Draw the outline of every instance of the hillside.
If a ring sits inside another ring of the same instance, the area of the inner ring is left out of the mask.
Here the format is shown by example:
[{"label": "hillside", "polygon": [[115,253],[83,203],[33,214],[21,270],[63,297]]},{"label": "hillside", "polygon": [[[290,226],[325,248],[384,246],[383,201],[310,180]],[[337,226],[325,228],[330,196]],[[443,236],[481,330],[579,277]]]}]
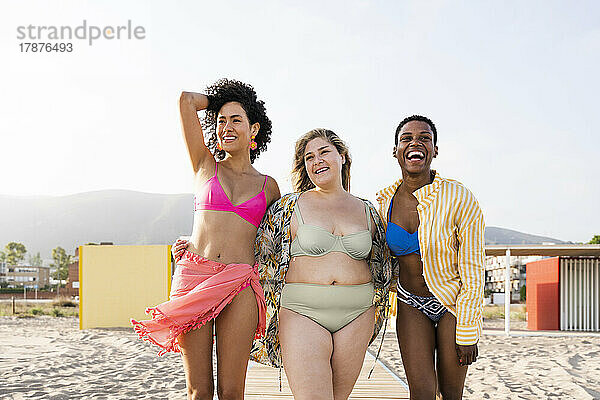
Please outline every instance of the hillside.
[{"label": "hillside", "polygon": [[[112,242],[119,245],[138,244],[171,244],[179,235],[187,235],[191,233],[193,215],[191,194],[155,194],[121,190],[106,190],[54,197],[49,196],[35,197],[0,196],[0,248],[10,241],[16,241],[25,244],[30,254],[40,252],[43,258],[50,258],[51,249],[60,245],[72,254],[76,246],[90,242]],[[486,227],[486,244],[519,244],[566,243],[560,240],[529,234],[497,227]]]}]

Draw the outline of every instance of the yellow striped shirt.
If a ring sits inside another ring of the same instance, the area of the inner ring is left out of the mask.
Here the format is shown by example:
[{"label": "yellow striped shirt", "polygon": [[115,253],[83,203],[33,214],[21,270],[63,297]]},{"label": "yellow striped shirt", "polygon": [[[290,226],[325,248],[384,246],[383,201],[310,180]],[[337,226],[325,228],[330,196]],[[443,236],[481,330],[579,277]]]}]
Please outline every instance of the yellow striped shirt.
[{"label": "yellow striped shirt", "polygon": [[[417,209],[420,222],[418,230],[419,243],[425,281],[430,291],[456,318],[456,343],[462,345],[470,345],[478,342],[482,327],[483,292],[484,286],[484,219],[477,200],[467,188],[457,181],[443,178],[437,172],[433,182],[412,193],[418,201]],[[387,214],[391,200],[402,180],[401,178],[392,185],[377,192],[377,198],[381,218],[387,225]]]}]

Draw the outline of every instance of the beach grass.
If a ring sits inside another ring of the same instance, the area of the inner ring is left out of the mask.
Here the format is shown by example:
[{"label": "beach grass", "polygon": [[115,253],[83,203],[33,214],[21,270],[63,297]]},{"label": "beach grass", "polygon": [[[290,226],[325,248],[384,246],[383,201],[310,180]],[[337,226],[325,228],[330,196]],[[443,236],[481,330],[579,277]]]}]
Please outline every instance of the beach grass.
[{"label": "beach grass", "polygon": [[12,302],[8,301],[4,301],[0,302],[0,316],[16,316],[22,318],[42,316],[45,315],[57,317],[78,317],[79,313],[78,304],[67,298],[58,298],[51,302],[46,302],[42,303],[38,302],[24,302],[20,301],[15,303],[15,312],[13,315]]},{"label": "beach grass", "polygon": [[[505,310],[504,305],[485,305],[483,312],[483,319],[504,319],[505,315]],[[516,305],[511,305],[510,320],[519,321],[526,321],[526,308],[525,304]]]},{"label": "beach grass", "polygon": [[69,298],[61,296],[61,297],[56,298],[52,301],[52,305],[55,307],[77,307],[78,305],[77,303],[73,301]]}]

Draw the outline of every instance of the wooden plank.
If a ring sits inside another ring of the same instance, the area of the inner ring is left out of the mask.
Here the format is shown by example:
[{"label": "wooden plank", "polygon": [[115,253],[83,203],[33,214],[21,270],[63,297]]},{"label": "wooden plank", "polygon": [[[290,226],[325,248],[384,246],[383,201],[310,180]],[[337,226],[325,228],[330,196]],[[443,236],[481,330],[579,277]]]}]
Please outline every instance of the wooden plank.
[{"label": "wooden plank", "polygon": [[[368,374],[373,365],[374,360],[370,357],[366,357],[358,379],[350,398],[356,400],[402,400],[409,399],[408,392],[397,379],[378,364],[375,367],[370,379],[367,379]],[[287,400],[293,398],[284,370],[282,368],[282,391],[279,391],[279,370],[259,364],[253,363],[247,373],[245,398],[253,400]]]}]

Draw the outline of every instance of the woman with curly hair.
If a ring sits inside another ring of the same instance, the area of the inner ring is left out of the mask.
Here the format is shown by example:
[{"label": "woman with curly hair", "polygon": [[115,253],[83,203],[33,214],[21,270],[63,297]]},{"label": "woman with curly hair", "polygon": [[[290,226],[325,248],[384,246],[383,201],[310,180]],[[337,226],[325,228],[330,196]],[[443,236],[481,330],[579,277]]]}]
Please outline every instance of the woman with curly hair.
[{"label": "woman with curly hair", "polygon": [[[169,301],[146,310],[153,318],[148,321],[132,321],[135,331],[143,338],[161,347],[161,354],[170,351],[181,353],[186,377],[188,399],[212,399],[214,391],[212,366],[213,330],[216,334],[217,372],[217,392],[220,399],[243,399],[246,369],[253,339],[265,334],[265,299],[258,275],[254,255],[254,245],[257,229],[269,205],[280,197],[279,188],[274,179],[257,171],[251,164],[266,147],[271,135],[271,122],[267,116],[263,101],[259,101],[252,86],[233,80],[223,79],[208,87],[205,94],[182,92],[179,104],[184,137],[194,172],[194,219],[191,237],[175,271]],[[207,145],[197,113],[205,109],[204,125],[208,138]]]},{"label": "woman with curly hair", "polygon": [[385,230],[376,210],[369,201],[358,198],[349,193],[351,158],[346,145],[334,132],[324,129],[315,129],[302,136],[296,143],[293,172],[294,193],[284,196],[270,207],[258,230],[256,241],[256,254],[267,301],[267,335],[259,340],[251,355],[254,360],[278,367],[283,363],[294,399],[347,399],[359,375],[368,344],[375,338],[384,321],[385,307],[392,271],[385,241]]},{"label": "woman with curly hair", "polygon": [[394,270],[399,273],[397,284],[397,337],[408,382],[411,399],[434,399],[438,390],[444,399],[461,399],[468,367],[478,356],[477,344],[481,333],[484,277],[484,222],[482,213],[474,196],[465,186],[454,180],[441,177],[430,165],[438,153],[436,127],[430,119],[416,114],[403,120],[396,129],[394,153],[403,176],[392,185],[378,192],[379,211],[386,224],[386,239],[393,257]]}]

